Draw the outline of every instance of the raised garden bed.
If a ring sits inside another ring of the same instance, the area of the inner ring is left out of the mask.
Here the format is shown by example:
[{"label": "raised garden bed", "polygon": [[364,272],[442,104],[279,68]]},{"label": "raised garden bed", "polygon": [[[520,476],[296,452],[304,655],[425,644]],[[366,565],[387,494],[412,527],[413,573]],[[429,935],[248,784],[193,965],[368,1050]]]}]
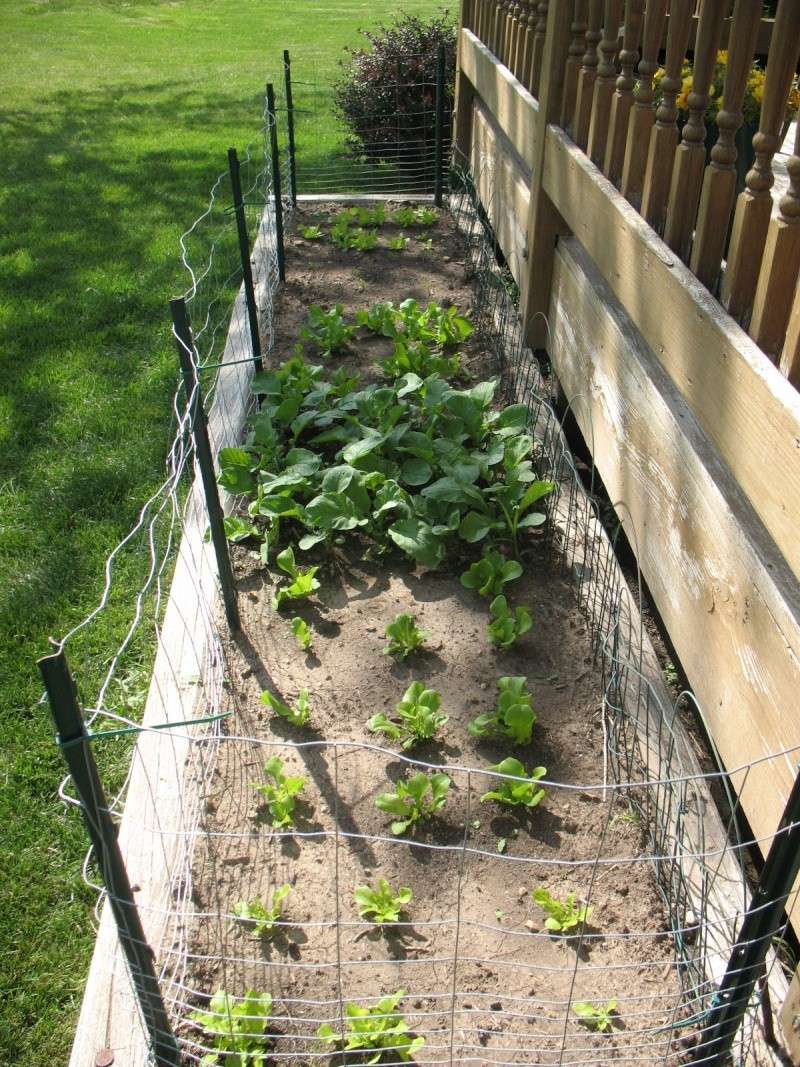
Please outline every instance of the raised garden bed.
[{"label": "raised garden bed", "polygon": [[[572,585],[553,564],[547,524],[519,527],[516,547],[507,527],[470,541],[478,526],[465,503],[451,532],[417,555],[439,554],[436,569],[411,560],[386,523],[340,531],[301,552],[308,527],[284,517],[266,567],[255,538],[233,545],[244,631],[225,650],[236,716],[228,721],[205,792],[206,810],[195,853],[182,1037],[200,1057],[214,1047],[213,1020],[190,1019],[218,989],[240,999],[249,990],[272,996],[271,1021],[253,1019],[252,1048],[274,1062],[402,1062],[409,1053],[418,1063],[521,1063],[679,1062],[693,1039],[691,1028],[672,1029],[685,1016],[670,921],[658,889],[640,811],[625,792],[608,783],[604,756],[603,677]],[[460,237],[449,217],[361,228],[378,236],[378,248],[364,251],[330,239],[331,210],[298,211],[287,260],[288,278],[275,320],[274,363],[290,359],[299,340],[309,364],[324,363],[324,379],[360,376],[341,392],[393,381],[376,363],[394,358],[396,340],[362,327],[325,359],[307,334],[342,329],[338,318],[309,323],[309,310],[340,307],[345,327],[378,304],[408,299],[471,315],[472,292]],[[487,632],[490,599],[464,586],[460,578],[490,545],[525,569],[503,589],[511,603],[529,609],[533,625],[506,649],[493,644]],[[357,1052],[342,1061],[320,1025],[340,1034],[349,1003],[370,1008],[403,989],[398,1008],[419,1048],[391,1038],[381,1060]],[[402,752],[400,741],[367,728],[377,713],[396,720],[395,707],[414,680],[437,693],[447,721],[432,739]],[[398,834],[376,800],[421,770],[451,779],[446,801],[432,817]],[[501,728],[494,736],[476,736],[469,724],[496,709],[499,678],[524,678],[536,717],[530,742],[518,743]],[[544,766],[544,796],[530,807],[504,805],[484,795],[516,784],[488,771],[509,756],[521,760],[527,773]],[[412,891],[397,922],[381,927],[360,916],[354,893],[381,880]],[[276,814],[257,790],[271,782],[264,765],[278,755],[286,773],[306,779],[290,824],[275,829]],[[463,391],[500,373],[477,333],[437,353],[444,360],[459,352],[462,373],[451,385]],[[319,588],[276,611],[272,598],[291,583],[276,565],[277,553],[290,544],[300,567],[316,566]],[[385,654],[387,628],[399,614],[411,614],[426,635],[425,645],[404,659]],[[546,928],[547,912],[531,899],[534,889],[592,911],[563,932]],[[291,887],[270,930],[241,920],[242,905],[269,904],[281,886]],[[261,703],[264,691],[292,708],[306,689],[311,712],[307,725],[293,725]],[[439,470],[406,469],[405,491],[412,495],[457,470],[450,456]],[[343,441],[310,442],[320,426],[299,432],[295,443],[341,466]],[[473,482],[485,496],[504,478],[499,458]],[[241,459],[222,462],[229,489],[246,488]],[[290,621],[297,617],[310,629],[311,650],[301,650]],[[243,505],[230,531],[243,537],[253,519]],[[508,416],[506,443],[525,435],[514,414]],[[471,450],[486,448],[492,432],[476,431]],[[255,381],[268,409],[274,382]],[[363,471],[375,466],[351,453],[351,462]],[[498,389],[486,413],[503,407]],[[529,514],[548,506],[545,493]],[[216,1001],[224,1032],[226,1008]]]}]

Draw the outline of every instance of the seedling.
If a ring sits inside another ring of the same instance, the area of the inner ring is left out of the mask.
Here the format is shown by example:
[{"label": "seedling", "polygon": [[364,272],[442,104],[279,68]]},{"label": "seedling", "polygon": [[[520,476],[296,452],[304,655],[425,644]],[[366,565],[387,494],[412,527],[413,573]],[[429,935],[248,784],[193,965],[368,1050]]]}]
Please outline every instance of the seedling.
[{"label": "seedling", "polygon": [[386,220],[386,212],[384,204],[379,204],[372,208],[367,208],[363,207],[356,209],[356,216],[360,227],[380,227]]},{"label": "seedling", "polygon": [[505,525],[516,554],[519,546],[518,533],[520,529],[542,526],[548,516],[543,512],[530,510],[536,503],[555,490],[555,483],[547,481],[534,481],[529,485],[521,478],[514,479],[512,471],[507,482],[498,486],[493,495],[504,517]]},{"label": "seedling", "polygon": [[322,239],[325,236],[323,230],[317,225],[300,226],[300,232],[303,239],[310,241],[314,241]]},{"label": "seedling", "polygon": [[235,904],[233,910],[236,920],[244,926],[252,930],[253,937],[259,939],[271,936],[275,925],[281,919],[283,912],[283,902],[292,890],[290,884],[285,884],[275,890],[268,908],[259,900],[249,901],[240,901]]},{"label": "seedling", "polygon": [[316,304],[310,307],[306,324],[300,330],[300,338],[314,345],[323,357],[342,350],[353,336],[353,327],[347,325],[343,315],[343,305],[338,305],[326,312]]},{"label": "seedling", "polygon": [[469,732],[475,737],[490,737],[500,735],[508,738],[517,744],[526,744],[530,742],[536,715],[532,707],[532,699],[526,688],[527,679],[520,676],[515,677],[503,676],[497,682],[499,694],[495,709],[491,712],[479,714],[469,725]]},{"label": "seedling", "polygon": [[397,338],[393,354],[380,362],[380,366],[387,375],[393,378],[399,378],[410,373],[417,374],[422,380],[436,373],[443,378],[451,378],[460,371],[460,357],[456,354],[446,356],[432,350],[422,341],[407,341]]},{"label": "seedling", "polygon": [[307,651],[311,648],[312,640],[312,631],[306,622],[300,616],[294,616],[291,621],[291,629],[301,649]]},{"label": "seedling", "polygon": [[590,917],[595,908],[577,903],[574,893],[570,893],[563,902],[553,898],[547,890],[543,888],[532,890],[531,896],[533,900],[546,914],[545,927],[553,933],[565,933],[579,925],[583,925]]},{"label": "seedling", "polygon": [[423,646],[427,635],[424,631],[420,631],[411,615],[403,613],[396,616],[393,622],[386,627],[385,635],[389,640],[383,654],[395,656],[404,660],[412,653]]},{"label": "seedling", "polygon": [[438,214],[434,209],[426,207],[420,207],[415,211],[414,220],[417,225],[425,227],[430,227],[434,225],[438,222]]},{"label": "seedling", "polygon": [[523,764],[515,758],[509,757],[489,768],[499,774],[513,776],[517,781],[506,778],[498,781],[494,789],[487,792],[480,797],[481,802],[492,800],[504,806],[523,806],[527,808],[536,807],[544,797],[546,791],[537,785],[538,780],[546,775],[546,768],[540,766],[532,769],[531,774],[527,777]]},{"label": "seedling", "polygon": [[371,731],[383,733],[391,740],[400,740],[402,749],[408,749],[420,742],[431,740],[448,720],[448,716],[439,712],[440,696],[435,690],[425,688],[423,682],[415,681],[408,688],[394,711],[400,722],[391,721],[382,713],[375,714],[366,724]]},{"label": "seedling", "polygon": [[406,227],[414,225],[415,221],[415,210],[410,207],[404,207],[394,211],[392,215],[392,221],[396,224],[402,227]]},{"label": "seedling", "polygon": [[274,829],[293,825],[294,812],[296,803],[295,798],[305,788],[306,780],[303,776],[290,777],[283,774],[283,763],[278,756],[273,756],[265,763],[265,774],[272,781],[253,787],[265,798]]},{"label": "seedling", "polygon": [[359,228],[351,233],[349,243],[349,247],[364,252],[374,250],[378,245],[378,237],[374,230],[363,229]]},{"label": "seedling", "polygon": [[394,251],[403,251],[407,249],[410,243],[410,238],[401,233],[398,237],[390,238],[387,242],[387,249]]},{"label": "seedling", "polygon": [[416,239],[424,251],[432,251],[433,247],[433,241],[431,237],[426,238],[421,236]]},{"label": "seedling", "polygon": [[[224,521],[224,528],[227,539],[234,543],[238,543],[251,538],[260,538],[260,533],[254,524],[236,516],[225,516]],[[210,532],[206,539],[210,540]]]},{"label": "seedling", "polygon": [[286,600],[294,600],[307,598],[320,587],[320,582],[314,577],[320,567],[316,566],[298,568],[295,561],[294,551],[291,545],[277,555],[276,560],[277,566],[292,579],[290,584],[282,587],[278,590],[272,601],[272,607],[279,610]]},{"label": "seedling", "polygon": [[261,1067],[266,1061],[266,1046],[270,1039],[266,1032],[271,1017],[273,1000],[269,993],[260,994],[250,989],[240,1001],[220,989],[212,997],[207,1011],[195,1011],[190,1016],[190,1021],[201,1027],[205,1033],[204,1042],[212,1046],[212,1051],[203,1056],[200,1067],[215,1067],[220,1064],[230,1065],[235,1064],[239,1067]]},{"label": "seedling", "polygon": [[411,777],[407,782],[397,782],[395,792],[381,794],[375,802],[378,809],[397,817],[391,824],[391,832],[397,836],[414,829],[417,823],[430,818],[445,805],[451,782],[449,776],[441,772],[430,775],[420,772]]},{"label": "seedling", "polygon": [[288,721],[291,725],[301,727],[307,725],[310,715],[309,694],[307,689],[301,689],[293,709],[267,691],[263,692],[261,696],[261,702],[276,714]]},{"label": "seedling", "polygon": [[496,597],[502,590],[504,584],[517,578],[522,575],[523,569],[520,563],[515,560],[505,560],[498,552],[493,550],[485,554],[482,559],[474,563],[461,575],[460,582],[466,588],[475,590],[483,597]]},{"label": "seedling", "polygon": [[512,612],[508,606],[506,597],[500,594],[491,602],[490,609],[491,621],[488,625],[487,630],[490,641],[497,646],[504,649],[511,647],[519,637],[531,629],[532,621],[530,613],[526,608],[519,606]]},{"label": "seedling", "polygon": [[610,999],[605,1006],[592,1004],[588,1002],[578,1002],[573,1005],[573,1010],[578,1017],[580,1023],[590,1029],[600,1033],[611,1032],[615,1025],[615,1017],[617,1013],[617,999]]},{"label": "seedling", "polygon": [[354,899],[359,909],[359,913],[362,918],[371,918],[374,923],[379,925],[398,922],[404,907],[411,901],[413,894],[409,887],[400,887],[397,894],[393,893],[391,887],[387,881],[381,878],[375,890],[365,885],[357,887],[354,893]]},{"label": "seedling", "polygon": [[317,1031],[317,1037],[333,1045],[337,1045],[344,1052],[357,1051],[368,1057],[360,1061],[369,1064],[379,1064],[385,1052],[393,1062],[408,1062],[426,1044],[423,1037],[412,1038],[409,1034],[409,1027],[401,1013],[396,1011],[397,1006],[405,995],[405,989],[400,989],[396,993],[383,998],[372,1007],[363,1008],[351,1003],[346,1006],[347,1025],[344,1033],[336,1033],[329,1024],[322,1024]]}]

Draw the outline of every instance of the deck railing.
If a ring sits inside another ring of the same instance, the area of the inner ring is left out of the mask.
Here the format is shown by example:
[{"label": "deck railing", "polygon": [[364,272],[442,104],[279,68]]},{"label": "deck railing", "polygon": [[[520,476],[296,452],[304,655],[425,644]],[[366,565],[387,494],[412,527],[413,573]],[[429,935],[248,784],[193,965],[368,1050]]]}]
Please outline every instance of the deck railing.
[{"label": "deck railing", "polygon": [[[791,381],[800,386],[800,124],[787,165],[788,183],[775,195],[774,157],[781,147],[797,92],[796,70],[800,56],[800,2],[781,0],[774,20],[762,19],[758,0],[722,0],[680,0],[466,0],[461,21],[538,100],[545,93],[542,81],[548,22],[560,38],[549,51],[554,65],[547,70],[548,85],[561,99],[547,120],[560,126],[615,186]],[[758,130],[752,137],[754,157],[740,192],[737,188],[737,164],[748,147],[743,107],[750,77],[764,69]],[[705,116],[713,92],[712,81],[719,50],[728,45],[723,94],[713,130]],[[692,86],[685,85],[685,61],[691,56]]]}]

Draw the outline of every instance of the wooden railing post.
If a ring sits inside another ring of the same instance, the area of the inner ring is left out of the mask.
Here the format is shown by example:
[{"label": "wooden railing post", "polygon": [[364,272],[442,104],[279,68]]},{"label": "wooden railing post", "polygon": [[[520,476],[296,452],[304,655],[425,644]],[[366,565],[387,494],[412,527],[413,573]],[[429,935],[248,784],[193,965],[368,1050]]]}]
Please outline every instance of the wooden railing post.
[{"label": "wooden railing post", "polygon": [[538,4],[538,17],[536,23],[532,47],[530,82],[530,90],[538,98],[540,90],[540,85],[548,12],[548,0],[541,0]]},{"label": "wooden railing post", "polygon": [[625,147],[635,82],[634,70],[638,59],[643,17],[644,0],[627,0],[626,4],[623,46],[619,54],[620,74],[616,81],[616,86],[611,105],[611,111],[605,157],[603,163],[603,171],[610,180],[617,184],[621,176],[624,161]]},{"label": "wooden railing post", "polygon": [[605,0],[604,13],[603,35],[598,48],[599,60],[593,94],[591,115],[587,146],[587,153],[597,167],[602,167],[605,158],[612,99],[616,81],[616,58],[619,45],[619,33],[622,10],[622,0]]},{"label": "wooden railing post", "polygon": [[630,116],[621,185],[621,193],[637,208],[640,204],[650,136],[654,121],[653,101],[654,97],[653,79],[658,66],[658,57],[666,15],[667,0],[648,0],[646,7],[641,59],[638,68],[638,83]]},{"label": "wooden railing post", "polygon": [[572,137],[577,145],[585,151],[588,141],[594,85],[597,69],[599,63],[598,46],[602,36],[602,28],[603,0],[589,0],[587,27],[585,35],[586,49],[582,58],[578,79],[574,113],[572,123]]},{"label": "wooden railing post", "polygon": [[705,172],[690,267],[694,274],[712,291],[715,287],[725,249],[725,244],[736,193],[736,149],[735,136],[744,119],[742,110],[748,75],[751,68],[760,22],[760,7],[751,0],[737,0],[732,24],[722,104],[717,116],[719,137],[711,152],[711,162]]},{"label": "wooden railing post", "polygon": [[747,174],[745,190],[738,196],[726,268],[721,289],[721,300],[731,315],[739,321],[745,320],[752,307],[772,209],[771,189],[773,184],[772,158],[780,146],[780,133],[787,97],[800,52],[800,5],[794,0],[782,0],[778,7],[768,60],[758,133],[753,140],[756,156],[754,167]]},{"label": "wooden railing post", "polygon": [[689,119],[684,127],[674,162],[664,234],[665,241],[681,259],[688,262],[695,222],[701,193],[705,163],[705,146],[706,128],[704,118],[725,16],[727,15],[730,0],[704,0],[695,44],[692,89],[688,97]]},{"label": "wooden railing post", "polygon": [[[454,162],[461,166],[467,166],[471,155],[472,117],[474,94],[474,88],[463,73],[461,59],[462,28],[469,17],[469,8],[472,7],[472,21],[477,28],[481,25],[482,9],[486,8],[488,0],[471,0],[471,4],[466,0],[462,0],[457,36],[456,72],[453,107],[453,122],[452,137]],[[480,33],[475,33],[482,40]]]},{"label": "wooden railing post", "polygon": [[546,334],[545,326],[539,313],[548,315],[555,250],[558,235],[566,231],[563,220],[544,191],[542,182],[547,141],[547,125],[556,122],[561,112],[564,72],[569,49],[573,8],[572,0],[550,0],[539,85],[539,108],[537,118],[537,132],[532,170],[530,205],[527,228],[527,266],[522,285],[522,322],[527,343],[534,347],[543,347]]},{"label": "wooden railing post", "polygon": [[515,73],[519,81],[528,89],[530,82],[530,70],[536,14],[536,6],[533,0],[525,0],[523,13],[520,23],[520,30],[517,56],[516,60]]},{"label": "wooden railing post", "polygon": [[657,110],[655,126],[651,132],[643,187],[641,211],[651,226],[659,233],[663,232],[663,228],[671,181],[675,153],[679,138],[677,123],[678,112],[677,98],[682,88],[682,68],[689,40],[695,0],[672,0],[669,16],[668,33],[664,74],[661,80],[662,100]]},{"label": "wooden railing post", "polygon": [[796,388],[800,389],[800,280],[798,280],[795,290],[792,310],[790,316],[780,362],[780,370]]},{"label": "wooden railing post", "polygon": [[780,201],[778,215],[771,218],[753,308],[749,332],[760,348],[773,358],[780,354],[792,308],[792,303],[800,270],[800,122],[796,128],[793,154],[787,164],[790,181],[789,188]]},{"label": "wooden railing post", "polygon": [[565,72],[560,122],[562,128],[572,130],[581,60],[586,48],[587,16],[587,0],[575,0],[574,11],[574,19],[571,25],[571,38]]}]

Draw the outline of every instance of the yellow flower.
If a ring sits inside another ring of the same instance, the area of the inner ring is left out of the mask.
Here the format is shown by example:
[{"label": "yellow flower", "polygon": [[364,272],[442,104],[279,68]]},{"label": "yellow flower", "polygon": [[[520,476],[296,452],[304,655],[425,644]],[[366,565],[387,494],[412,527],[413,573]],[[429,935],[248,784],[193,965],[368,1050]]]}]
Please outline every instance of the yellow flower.
[{"label": "yellow flower", "polygon": [[676,102],[678,108],[685,111],[688,110],[688,97],[692,90],[692,77],[688,76],[683,78],[682,91],[678,96]]},{"label": "yellow flower", "polygon": [[716,62],[721,65],[726,66],[728,62],[728,50],[719,50],[717,54],[717,58]]}]

